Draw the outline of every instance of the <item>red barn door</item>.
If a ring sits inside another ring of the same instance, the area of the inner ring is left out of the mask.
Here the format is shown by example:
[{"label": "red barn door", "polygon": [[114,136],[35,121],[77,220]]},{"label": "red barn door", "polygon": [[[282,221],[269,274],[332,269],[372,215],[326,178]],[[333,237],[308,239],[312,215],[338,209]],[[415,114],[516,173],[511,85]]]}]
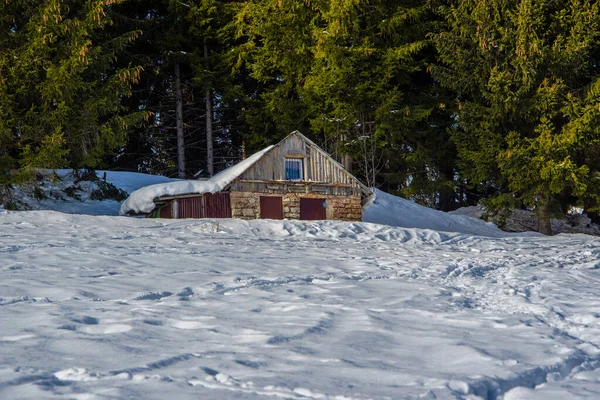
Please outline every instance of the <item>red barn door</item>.
[{"label": "red barn door", "polygon": [[231,218],[231,214],[230,197],[229,192],[221,192],[219,193],[210,194],[208,193],[203,195],[203,218]]},{"label": "red barn door", "polygon": [[260,215],[261,219],[283,219],[282,197],[276,196],[260,196]]},{"label": "red barn door", "polygon": [[178,213],[178,218],[231,218],[231,214],[230,197],[228,192],[213,193],[208,193],[201,195],[190,197],[184,197],[177,199]]},{"label": "red barn door", "polygon": [[325,199],[305,198],[300,198],[300,220],[326,220],[326,203]]}]

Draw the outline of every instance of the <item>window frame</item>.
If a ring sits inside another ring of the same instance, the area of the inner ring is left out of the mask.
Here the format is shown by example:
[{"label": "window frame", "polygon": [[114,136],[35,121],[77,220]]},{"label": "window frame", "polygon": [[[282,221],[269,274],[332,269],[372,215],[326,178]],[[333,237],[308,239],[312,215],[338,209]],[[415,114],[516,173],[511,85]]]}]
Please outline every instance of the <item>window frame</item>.
[{"label": "window frame", "polygon": [[[300,156],[286,156],[284,159],[284,180],[289,181],[305,181],[305,158]],[[296,163],[296,161],[299,165],[299,178],[297,179],[288,178],[288,161]]]}]

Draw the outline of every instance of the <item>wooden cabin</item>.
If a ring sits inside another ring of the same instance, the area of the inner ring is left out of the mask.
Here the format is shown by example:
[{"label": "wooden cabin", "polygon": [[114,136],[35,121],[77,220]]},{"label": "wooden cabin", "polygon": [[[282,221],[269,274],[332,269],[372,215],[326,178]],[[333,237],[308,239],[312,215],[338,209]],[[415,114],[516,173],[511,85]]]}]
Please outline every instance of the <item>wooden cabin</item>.
[{"label": "wooden cabin", "polygon": [[211,187],[215,182],[221,190],[213,193],[185,193],[168,196],[161,196],[154,199],[155,208],[148,216],[163,218],[213,218],[268,219],[333,220],[360,221],[362,217],[362,207],[372,195],[371,191],[323,150],[296,130],[280,142],[254,155],[207,181],[207,187]]}]

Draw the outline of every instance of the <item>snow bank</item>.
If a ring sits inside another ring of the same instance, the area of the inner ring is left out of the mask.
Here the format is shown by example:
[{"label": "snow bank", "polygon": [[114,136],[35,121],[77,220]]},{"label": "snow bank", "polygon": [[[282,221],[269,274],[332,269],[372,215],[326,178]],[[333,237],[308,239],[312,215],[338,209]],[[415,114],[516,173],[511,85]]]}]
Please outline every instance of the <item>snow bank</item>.
[{"label": "snow bank", "polygon": [[494,237],[504,237],[509,235],[491,223],[464,215],[455,215],[432,209],[419,205],[409,200],[394,196],[374,188],[375,199],[370,206],[363,211],[363,221],[374,223],[407,228],[417,228],[448,232],[456,232],[475,235]]},{"label": "snow bank", "polygon": [[210,181],[198,181],[187,180],[183,181],[178,181],[160,184],[156,184],[141,188],[132,193],[123,203],[119,213],[123,215],[131,211],[138,213],[140,212],[147,213],[154,209],[154,204],[153,200],[158,197],[164,196],[197,193],[212,193],[220,191],[222,187]]},{"label": "snow bank", "polygon": [[175,179],[163,176],[132,172],[118,171],[97,171],[97,176],[102,179],[106,174],[106,181],[127,192],[128,194],[143,187],[155,184],[165,183],[174,181]]},{"label": "snow bank", "polygon": [[123,215],[131,212],[140,213],[149,213],[154,207],[154,199],[163,196],[172,196],[186,194],[214,193],[220,191],[239,176],[266,153],[275,146],[270,146],[254,154],[250,157],[231,167],[222,171],[206,181],[189,180],[155,184],[137,190],[130,195],[121,206],[119,214]]}]

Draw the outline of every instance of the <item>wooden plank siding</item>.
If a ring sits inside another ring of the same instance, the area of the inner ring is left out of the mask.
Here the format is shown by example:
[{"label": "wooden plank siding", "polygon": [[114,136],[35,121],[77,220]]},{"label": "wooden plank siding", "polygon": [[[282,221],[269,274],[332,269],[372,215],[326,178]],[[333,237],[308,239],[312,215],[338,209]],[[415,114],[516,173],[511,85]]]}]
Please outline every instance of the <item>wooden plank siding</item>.
[{"label": "wooden plank siding", "polygon": [[342,166],[327,155],[315,145],[306,141],[298,135],[292,134],[266,154],[242,174],[232,186],[232,190],[245,190],[248,186],[241,181],[265,181],[280,182],[285,181],[285,157],[300,158],[304,159],[304,179],[303,184],[318,183],[322,185],[347,185],[360,191],[360,184],[354,177],[344,170]]}]

